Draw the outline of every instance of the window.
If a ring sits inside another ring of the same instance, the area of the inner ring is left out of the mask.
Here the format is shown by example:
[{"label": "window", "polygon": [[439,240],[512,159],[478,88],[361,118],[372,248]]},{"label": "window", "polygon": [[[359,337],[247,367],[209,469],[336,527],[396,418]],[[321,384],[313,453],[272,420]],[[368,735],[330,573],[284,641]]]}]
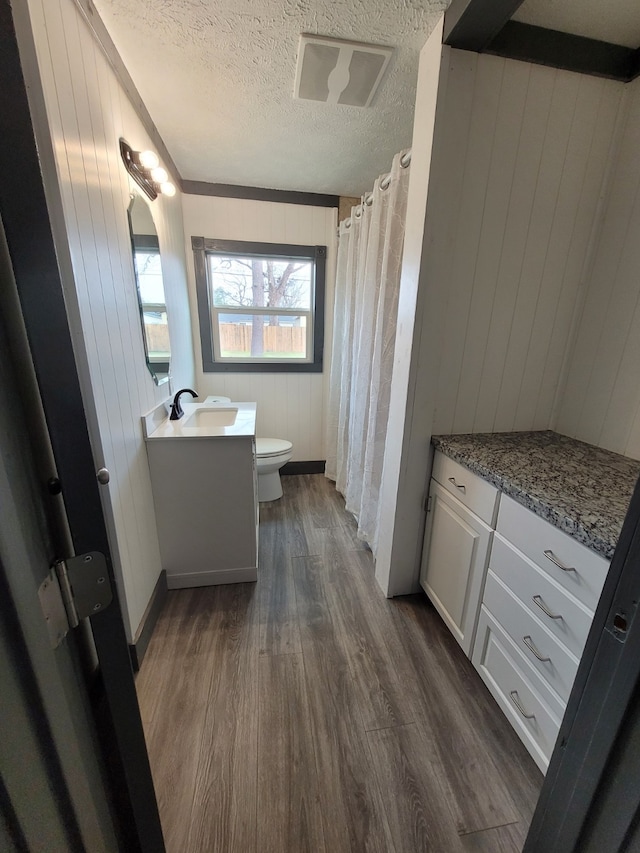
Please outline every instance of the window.
[{"label": "window", "polygon": [[195,264],[197,295],[204,370],[236,372],[322,372],[324,326],[324,294],[326,247],[290,245],[217,240],[192,237]]},{"label": "window", "polygon": [[137,235],[133,238],[134,264],[147,360],[154,375],[169,375],[170,343],[160,253],[157,237],[150,235]]}]

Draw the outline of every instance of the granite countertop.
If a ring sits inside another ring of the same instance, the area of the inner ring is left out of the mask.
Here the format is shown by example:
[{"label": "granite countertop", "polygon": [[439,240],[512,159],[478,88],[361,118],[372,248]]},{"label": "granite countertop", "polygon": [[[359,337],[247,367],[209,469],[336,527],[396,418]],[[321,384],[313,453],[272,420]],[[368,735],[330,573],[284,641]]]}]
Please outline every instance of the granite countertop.
[{"label": "granite countertop", "polygon": [[640,474],[640,462],[550,431],[434,436],[432,442],[436,448],[569,535],[608,559],[612,557],[635,484]]}]

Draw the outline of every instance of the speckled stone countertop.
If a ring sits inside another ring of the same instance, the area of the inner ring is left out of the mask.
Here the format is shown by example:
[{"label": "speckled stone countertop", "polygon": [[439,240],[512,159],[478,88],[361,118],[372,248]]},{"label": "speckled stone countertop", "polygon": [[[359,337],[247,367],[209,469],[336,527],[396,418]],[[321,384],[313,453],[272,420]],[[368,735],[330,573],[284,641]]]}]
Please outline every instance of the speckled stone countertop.
[{"label": "speckled stone countertop", "polygon": [[432,442],[436,448],[492,484],[521,504],[608,559],[612,557],[635,484],[640,474],[640,462],[550,431],[434,436]]}]

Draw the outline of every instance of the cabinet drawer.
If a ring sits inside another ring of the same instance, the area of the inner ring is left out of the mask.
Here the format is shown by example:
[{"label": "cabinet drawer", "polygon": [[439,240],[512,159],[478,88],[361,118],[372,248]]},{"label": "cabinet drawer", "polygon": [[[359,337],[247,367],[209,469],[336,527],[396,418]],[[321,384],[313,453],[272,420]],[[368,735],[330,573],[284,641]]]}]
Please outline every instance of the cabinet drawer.
[{"label": "cabinet drawer", "polygon": [[548,690],[536,672],[531,669],[511,640],[484,606],[481,610],[473,656],[473,663],[498,704],[525,745],[541,770],[545,773],[557,737],[564,709],[558,701]]},{"label": "cabinet drawer", "polygon": [[499,534],[495,533],[490,560],[490,568],[516,596],[554,635],[567,648],[578,658],[580,657],[592,622],[592,612],[567,592],[548,575],[503,539]]},{"label": "cabinet drawer", "polygon": [[499,494],[496,488],[461,465],[438,451],[435,454],[432,477],[439,483],[491,527],[495,527],[495,519]]},{"label": "cabinet drawer", "polygon": [[483,603],[512,639],[525,658],[559,696],[563,703],[567,701],[578,666],[578,659],[564,648],[533,614],[529,612],[496,575],[488,571]]},{"label": "cabinet drawer", "polygon": [[[605,559],[504,494],[500,503],[497,526],[498,532],[561,585],[570,592],[590,610],[595,611],[609,566]],[[553,558],[569,569],[565,571],[554,563]]]}]

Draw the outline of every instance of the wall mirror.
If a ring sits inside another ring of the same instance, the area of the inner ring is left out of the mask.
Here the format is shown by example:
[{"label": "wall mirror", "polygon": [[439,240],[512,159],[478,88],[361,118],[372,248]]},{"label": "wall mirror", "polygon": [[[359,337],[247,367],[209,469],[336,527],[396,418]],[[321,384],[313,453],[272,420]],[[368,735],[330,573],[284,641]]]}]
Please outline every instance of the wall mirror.
[{"label": "wall mirror", "polygon": [[128,210],[128,216],[133,256],[133,260],[145,353],[147,366],[158,386],[168,381],[170,364],[170,346],[168,322],[158,238],[149,206],[139,194],[133,192]]}]

